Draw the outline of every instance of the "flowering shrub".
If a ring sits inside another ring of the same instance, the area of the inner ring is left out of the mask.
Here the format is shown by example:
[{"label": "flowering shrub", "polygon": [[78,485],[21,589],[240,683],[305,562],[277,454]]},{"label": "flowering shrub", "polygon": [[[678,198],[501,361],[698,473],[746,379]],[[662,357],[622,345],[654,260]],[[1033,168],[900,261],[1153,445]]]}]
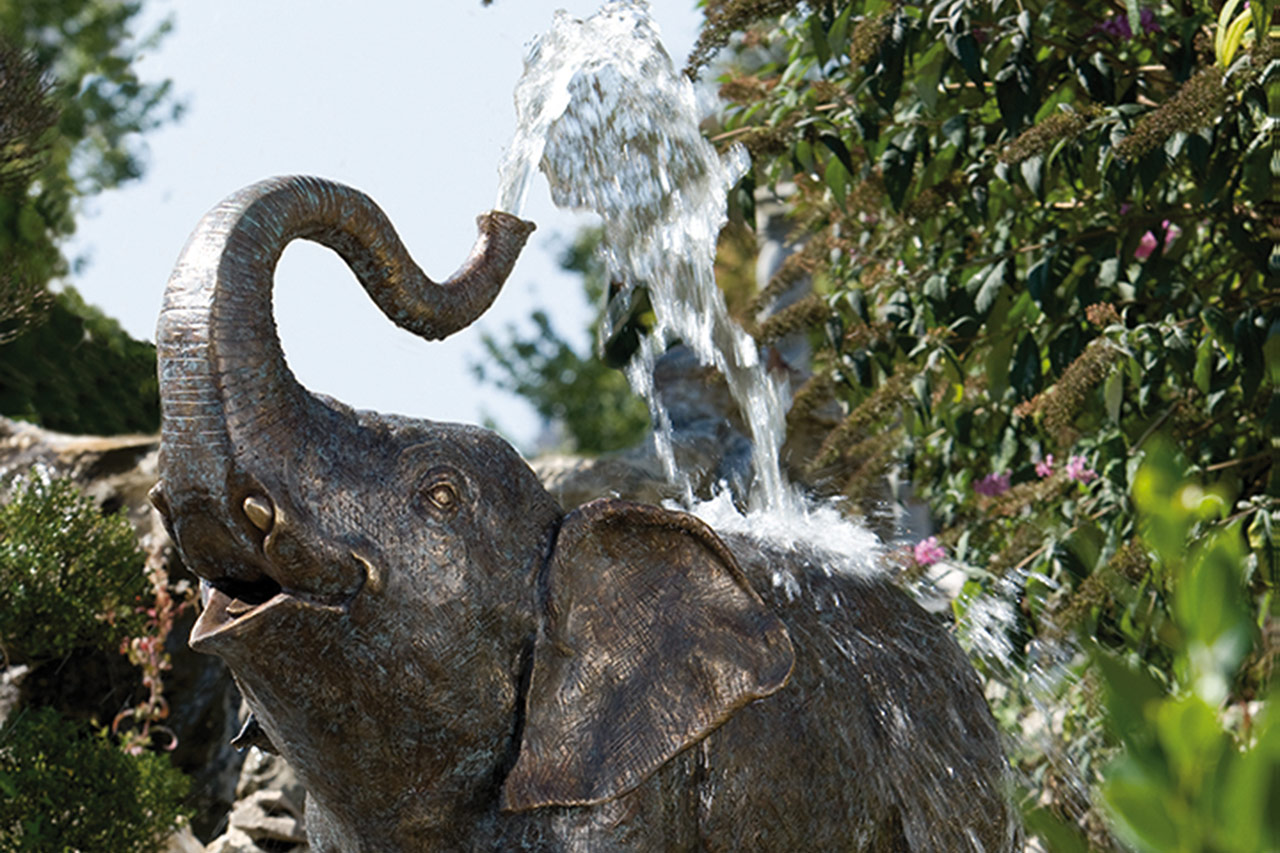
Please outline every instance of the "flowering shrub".
[{"label": "flowering shrub", "polygon": [[943,560],[946,555],[945,549],[940,546],[936,536],[930,536],[917,543],[913,549],[913,555],[917,564],[923,568]]},{"label": "flowering shrub", "polygon": [[1174,631],[1185,578],[1141,533],[1164,516],[1135,513],[1136,476],[1157,435],[1169,436],[1182,458],[1180,474],[1215,488],[1227,511],[1182,528],[1187,537],[1238,545],[1240,604],[1220,618],[1261,626],[1223,690],[1206,700],[1213,713],[1265,697],[1276,655],[1275,594],[1280,568],[1273,528],[1280,519],[1280,479],[1274,449],[1280,423],[1280,174],[1275,125],[1280,109],[1280,49],[1273,0],[1213,7],[1205,2],[1036,2],[939,0],[921,5],[873,0],[803,4],[781,0],[707,0],[707,24],[694,66],[728,43],[715,68],[728,104],[714,139],[748,146],[755,165],[734,202],[749,213],[756,189],[770,187],[785,202],[800,247],[761,289],[759,308],[806,275],[817,294],[803,303],[815,350],[815,376],[798,394],[793,414],[835,399],[846,413],[811,462],[857,505],[874,476],[893,472],[929,504],[939,532],[912,564],[922,569],[938,551],[971,575],[955,604],[961,634],[970,638],[999,719],[1030,746],[1018,755],[1031,803],[1040,802],[1099,850],[1133,839],[1124,815],[1100,809],[1098,768],[1119,748],[1137,756],[1137,740],[1101,726],[1103,670],[1083,649],[1092,643],[1163,684],[1177,684],[1187,660]]},{"label": "flowering shrub", "polygon": [[[150,606],[138,608],[146,618],[145,633],[122,640],[120,650],[131,662],[142,670],[142,685],[147,691],[146,697],[137,705],[118,714],[112,725],[113,733],[121,735],[122,745],[126,752],[137,755],[153,743],[154,735],[162,735],[164,748],[171,751],[177,747],[177,738],[172,730],[160,723],[169,716],[169,707],[163,693],[163,672],[171,668],[169,656],[165,650],[165,641],[173,629],[175,620],[194,600],[190,587],[185,581],[172,586],[167,571],[167,539],[153,533],[144,543],[146,555],[145,569],[155,597]],[[126,722],[133,722],[137,728],[121,729]]]},{"label": "flowering shrub", "polygon": [[148,746],[176,746],[172,734],[159,723],[169,714],[160,675],[169,666],[163,643],[186,599],[181,590],[171,590],[165,571],[163,540],[150,541],[145,556],[139,549],[135,530],[122,515],[106,516],[68,480],[51,478],[38,470],[12,486],[9,502],[0,506],[0,641],[8,660],[43,663],[85,648],[118,649],[141,669],[146,696],[137,706],[120,714],[111,725],[119,743],[49,709],[17,708],[0,732],[0,851],[84,850],[156,851],[182,813],[187,778]]}]

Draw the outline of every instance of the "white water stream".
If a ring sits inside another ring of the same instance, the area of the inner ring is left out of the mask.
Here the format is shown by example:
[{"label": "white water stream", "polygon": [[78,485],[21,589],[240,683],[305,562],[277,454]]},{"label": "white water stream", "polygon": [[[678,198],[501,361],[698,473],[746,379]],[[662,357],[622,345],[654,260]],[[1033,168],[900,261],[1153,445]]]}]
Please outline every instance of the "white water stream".
[{"label": "white water stream", "polygon": [[[650,406],[658,452],[670,480],[682,488],[687,506],[694,504],[690,479],[676,467],[668,416],[652,385],[653,365],[670,344],[680,340],[705,364],[719,369],[752,434],[754,479],[747,504],[755,511],[798,509],[798,498],[783,479],[779,459],[789,395],[784,383],[771,377],[761,363],[754,340],[731,320],[714,278],[715,243],[726,220],[726,195],[749,165],[741,148],[723,160],[699,131],[700,114],[691,82],[675,69],[643,2],[611,2],[586,21],[558,12],[552,28],[531,44],[516,92],[518,131],[502,164],[497,208],[520,214],[536,167],[547,176],[556,205],[596,213],[603,219],[603,247],[608,275],[628,289],[646,286],[657,322],[627,371],[632,384]],[[629,301],[625,292],[614,302],[625,306]]]}]

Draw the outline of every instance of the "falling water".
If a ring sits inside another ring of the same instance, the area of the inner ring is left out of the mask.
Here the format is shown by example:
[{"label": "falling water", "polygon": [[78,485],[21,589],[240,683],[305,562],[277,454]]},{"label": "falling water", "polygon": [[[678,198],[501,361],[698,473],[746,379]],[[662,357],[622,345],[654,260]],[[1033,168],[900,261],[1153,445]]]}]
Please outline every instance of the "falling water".
[{"label": "falling water", "polygon": [[[684,491],[684,505],[721,531],[743,534],[802,551],[817,547],[829,570],[872,574],[882,570],[884,547],[868,529],[850,521],[831,504],[813,504],[785,482],[779,461],[789,395],[784,383],[772,378],[761,362],[755,342],[731,320],[714,278],[715,241],[726,220],[726,195],[750,164],[740,148],[722,159],[699,131],[700,115],[692,84],[675,69],[642,0],[618,0],[584,21],[559,12],[551,29],[531,44],[516,92],[518,131],[502,164],[497,208],[520,214],[537,168],[547,176],[556,205],[597,213],[603,221],[603,248],[608,274],[626,289],[614,302],[618,315],[605,318],[608,327],[625,321],[630,289],[646,287],[657,321],[627,370],[632,386],[649,404],[655,427],[655,444],[669,479]],[[717,367],[752,434],[754,475],[745,516],[725,491],[697,504],[689,477],[677,469],[670,419],[653,383],[654,361],[676,340],[690,347],[702,364]],[[997,591],[974,602],[960,631],[971,653],[995,672],[1015,673],[1011,637],[1020,586],[1013,577]],[[1045,721],[1033,738],[1051,748],[1052,697],[1070,675],[1071,647],[1045,646],[1020,687],[1035,696]],[[796,580],[780,568],[772,581],[789,596],[800,593]]]},{"label": "falling water", "polygon": [[[516,93],[518,132],[502,164],[498,208],[520,213],[536,166],[546,173],[556,205],[597,213],[603,219],[603,249],[610,279],[624,284],[624,291],[613,304],[627,306],[632,288],[646,286],[657,322],[627,371],[633,386],[647,401],[653,417],[657,449],[669,479],[683,489],[687,504],[693,505],[691,481],[676,466],[668,416],[652,382],[654,363],[675,340],[691,348],[702,364],[717,367],[751,430],[754,477],[747,505],[754,510],[796,509],[799,500],[785,482],[779,461],[788,395],[785,384],[770,376],[760,361],[754,340],[731,320],[713,273],[717,237],[726,220],[726,195],[749,166],[744,149],[737,149],[722,159],[699,131],[699,112],[691,82],[675,69],[643,2],[611,2],[586,21],[558,12],[552,29],[532,43]],[[605,324],[619,323],[626,317],[608,317]]]}]

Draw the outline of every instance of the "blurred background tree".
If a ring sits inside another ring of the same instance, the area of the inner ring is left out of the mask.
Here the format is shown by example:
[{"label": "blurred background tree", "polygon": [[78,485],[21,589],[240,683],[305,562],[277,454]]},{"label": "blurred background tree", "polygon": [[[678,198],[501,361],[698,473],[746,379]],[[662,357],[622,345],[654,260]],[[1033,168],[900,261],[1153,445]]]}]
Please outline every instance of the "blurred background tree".
[{"label": "blurred background tree", "polygon": [[[151,83],[140,80],[133,67],[138,57],[155,46],[169,29],[167,21],[148,34],[137,35],[141,3],[115,0],[0,0],[0,221],[0,256],[5,259],[0,278],[0,413],[67,430],[103,433],[158,429],[153,354],[148,362],[149,345],[134,341],[70,291],[52,292],[50,286],[69,277],[75,263],[64,257],[59,247],[72,232],[84,199],[141,176],[145,163],[141,134],[179,116],[183,105],[172,97],[170,81]],[[54,321],[39,340],[19,340],[47,316]]]},{"label": "blurred background tree", "polygon": [[[132,68],[137,58],[165,34],[166,25],[140,39],[134,36],[141,4],[101,0],[0,0],[0,413],[70,432],[105,433],[157,430],[159,416],[153,346],[134,340],[64,283],[76,266],[60,251],[88,197],[142,175],[141,134],[180,113],[167,83],[142,83]],[[55,679],[73,655],[109,658],[149,631],[146,607],[158,594],[144,568],[134,529],[123,516],[108,516],[69,483],[34,472],[27,480],[7,484],[0,516],[0,648],[5,666],[20,665],[17,677]],[[183,804],[189,782],[165,754],[115,742],[100,719],[84,719],[59,708],[25,705],[9,709],[0,734],[0,850],[159,850],[189,810]]]},{"label": "blurred background tree", "polygon": [[[597,357],[590,346],[584,354],[559,334],[543,311],[537,311],[531,318],[534,324],[533,336],[523,336],[513,327],[507,329],[503,339],[487,333],[482,341],[493,364],[479,363],[473,367],[477,378],[527,399],[550,428],[563,430],[563,449],[589,455],[635,446],[643,439],[649,427],[649,413],[645,403],[632,392],[618,362],[605,357]],[[608,283],[598,249],[602,233],[597,229],[583,230],[561,256],[561,268],[582,274],[585,298],[602,311]],[[598,311],[590,329],[593,341],[601,320]],[[644,322],[641,316],[630,327]]]}]

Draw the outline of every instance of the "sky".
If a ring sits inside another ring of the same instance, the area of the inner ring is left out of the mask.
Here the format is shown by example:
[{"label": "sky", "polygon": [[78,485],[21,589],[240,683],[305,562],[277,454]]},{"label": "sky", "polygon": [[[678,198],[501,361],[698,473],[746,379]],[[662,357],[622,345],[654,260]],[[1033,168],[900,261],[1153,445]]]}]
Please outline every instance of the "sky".
[{"label": "sky", "polygon": [[[188,107],[180,121],[144,135],[146,172],[142,180],[91,199],[67,254],[88,262],[69,282],[135,337],[152,341],[166,281],[187,237],[206,210],[242,186],[273,175],[314,173],[368,192],[384,209],[420,266],[436,281],[447,277],[463,262],[476,237],[474,218],[495,205],[498,165],[516,127],[512,96],[529,40],[548,29],[558,8],[586,18],[601,4],[568,0],[497,0],[487,8],[478,0],[371,0],[358,4],[304,0],[149,0],[142,28],[171,15],[175,30],[135,66],[143,80],[173,79],[175,93]],[[557,256],[586,219],[552,207],[545,179],[537,177],[523,215],[539,226],[497,302],[478,323],[442,342],[425,342],[397,328],[382,316],[337,256],[319,245],[296,240],[285,252],[275,278],[276,319],[289,363],[303,384],[359,408],[474,424],[489,416],[510,440],[528,449],[541,431],[536,413],[523,401],[475,378],[470,365],[485,360],[482,332],[503,336],[508,325],[529,329],[529,313],[543,307],[561,334],[586,348],[592,307],[586,304],[577,278],[559,271]],[[674,60],[681,65],[693,44],[701,18],[693,0],[650,0],[650,11]]]}]

